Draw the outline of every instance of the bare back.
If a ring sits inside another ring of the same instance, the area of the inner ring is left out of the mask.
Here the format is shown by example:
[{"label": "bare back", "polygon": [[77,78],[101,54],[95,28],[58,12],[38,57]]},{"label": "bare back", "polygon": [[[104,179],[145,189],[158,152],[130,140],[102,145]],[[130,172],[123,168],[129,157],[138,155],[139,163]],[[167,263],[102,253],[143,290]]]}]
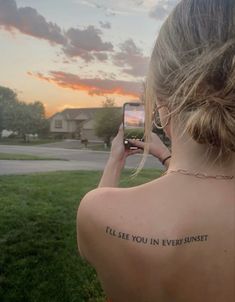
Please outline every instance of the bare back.
[{"label": "bare back", "polygon": [[110,189],[96,211],[96,217],[99,217],[97,235],[94,239],[96,246],[96,254],[93,264],[107,294],[113,302],[151,302],[155,301],[168,302],[197,302],[201,301],[214,302],[235,302],[235,185],[234,181],[203,180],[192,177],[180,175],[171,175],[134,188],[122,189]]}]

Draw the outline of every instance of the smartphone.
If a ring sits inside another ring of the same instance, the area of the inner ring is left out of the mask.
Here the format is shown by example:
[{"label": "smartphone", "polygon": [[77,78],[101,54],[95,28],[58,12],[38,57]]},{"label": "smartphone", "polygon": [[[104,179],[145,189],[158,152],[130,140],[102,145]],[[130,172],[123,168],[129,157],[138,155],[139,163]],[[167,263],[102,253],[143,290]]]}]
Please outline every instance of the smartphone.
[{"label": "smartphone", "polygon": [[139,148],[135,146],[128,141],[128,139],[134,139],[142,141],[144,141],[145,114],[144,105],[144,104],[136,102],[128,102],[130,103],[125,103],[123,106],[123,119],[124,141],[124,145],[126,149],[135,150]]}]

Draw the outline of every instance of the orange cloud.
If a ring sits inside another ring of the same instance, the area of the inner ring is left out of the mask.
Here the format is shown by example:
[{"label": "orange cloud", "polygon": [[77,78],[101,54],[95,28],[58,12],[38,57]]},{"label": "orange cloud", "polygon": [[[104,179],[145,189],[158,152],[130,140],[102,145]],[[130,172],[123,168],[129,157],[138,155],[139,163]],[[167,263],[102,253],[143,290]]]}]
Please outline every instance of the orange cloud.
[{"label": "orange cloud", "polygon": [[79,91],[86,91],[90,95],[96,95],[103,96],[112,94],[137,98],[140,96],[141,88],[141,82],[126,81],[111,79],[89,78],[80,78],[79,76],[69,73],[55,71],[51,71],[49,75],[45,75],[41,73],[34,73],[28,72],[28,75],[33,76],[41,80],[47,81],[47,82],[55,84],[60,87],[74,90]]}]

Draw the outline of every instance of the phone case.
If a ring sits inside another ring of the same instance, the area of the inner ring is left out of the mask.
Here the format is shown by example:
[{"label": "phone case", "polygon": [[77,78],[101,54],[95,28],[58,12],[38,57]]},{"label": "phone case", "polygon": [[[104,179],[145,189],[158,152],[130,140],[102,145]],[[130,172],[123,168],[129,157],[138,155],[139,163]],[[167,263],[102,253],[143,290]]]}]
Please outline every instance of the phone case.
[{"label": "phone case", "polygon": [[[137,147],[131,143],[129,141],[125,136],[125,129],[126,131],[125,126],[125,109],[126,105],[135,106],[139,106],[144,104],[137,102],[128,102],[123,105],[123,119],[122,117],[123,122],[124,138],[123,142],[126,149],[132,150],[143,149],[138,147]],[[144,141],[143,137],[142,139],[137,138],[139,140]],[[144,133],[144,129],[143,127],[143,131]],[[135,138],[131,138],[134,139],[135,139]]]}]

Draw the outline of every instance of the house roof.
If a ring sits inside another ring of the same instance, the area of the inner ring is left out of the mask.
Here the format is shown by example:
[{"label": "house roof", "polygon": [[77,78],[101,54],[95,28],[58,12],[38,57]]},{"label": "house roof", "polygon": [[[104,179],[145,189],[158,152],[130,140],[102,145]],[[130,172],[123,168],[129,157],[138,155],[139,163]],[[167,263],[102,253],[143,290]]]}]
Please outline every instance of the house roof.
[{"label": "house roof", "polygon": [[[62,114],[66,120],[80,120],[84,119],[85,120],[93,118],[96,112],[101,110],[105,108],[103,107],[98,107],[96,108],[70,108],[66,109],[61,112],[56,113],[52,116],[49,118],[51,119],[54,117],[58,114]],[[111,107],[113,108],[120,109],[120,111],[122,107]]]}]

